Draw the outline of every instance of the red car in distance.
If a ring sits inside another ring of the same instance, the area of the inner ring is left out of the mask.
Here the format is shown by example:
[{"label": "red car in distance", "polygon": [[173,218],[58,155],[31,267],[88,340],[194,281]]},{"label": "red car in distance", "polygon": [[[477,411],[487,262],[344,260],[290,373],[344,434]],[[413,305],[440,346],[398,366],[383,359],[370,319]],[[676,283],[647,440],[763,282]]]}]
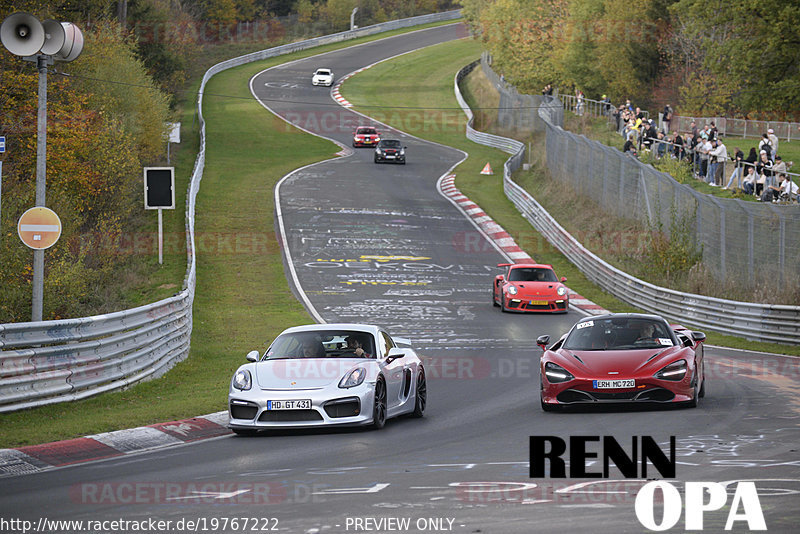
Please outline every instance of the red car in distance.
[{"label": "red car in distance", "polygon": [[541,264],[516,264],[500,263],[498,267],[508,267],[506,274],[496,276],[493,285],[493,305],[501,307],[501,311],[567,313],[569,302],[569,290],[564,284],[566,277],[558,279],[551,265]]},{"label": "red car in distance", "polygon": [[374,127],[360,126],[354,129],[352,147],[374,147],[380,142],[380,134]]},{"label": "red car in distance", "polygon": [[541,406],[544,411],[553,411],[565,406],[594,405],[613,403],[640,404],[682,404],[694,408],[706,390],[703,343],[706,334],[671,324],[658,315],[629,313],[595,316],[582,319],[557,341],[547,348],[551,337],[545,334],[536,339],[543,352],[540,361],[540,376]]}]

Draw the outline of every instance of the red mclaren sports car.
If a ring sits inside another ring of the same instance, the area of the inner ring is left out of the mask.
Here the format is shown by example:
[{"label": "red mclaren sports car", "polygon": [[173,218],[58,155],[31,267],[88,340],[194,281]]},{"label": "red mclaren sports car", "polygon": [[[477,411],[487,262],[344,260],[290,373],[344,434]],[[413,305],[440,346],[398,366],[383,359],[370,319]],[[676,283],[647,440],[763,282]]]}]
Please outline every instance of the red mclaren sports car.
[{"label": "red mclaren sports car", "polygon": [[354,130],[352,145],[354,147],[374,147],[380,142],[380,133],[373,127],[359,126]]},{"label": "red mclaren sports car", "polygon": [[610,314],[582,319],[548,349],[549,335],[539,336],[537,343],[544,351],[540,364],[541,405],[544,411],[551,411],[565,405],[612,403],[681,403],[694,407],[705,392],[705,381],[703,347],[705,333],[690,331],[678,325],[671,325],[658,315],[636,314]]},{"label": "red mclaren sports car", "polygon": [[564,284],[567,279],[563,276],[559,281],[551,265],[539,264],[510,264],[504,263],[497,266],[508,268],[506,274],[496,276],[493,285],[493,305],[501,307],[502,311],[513,311],[520,312],[531,311],[554,312],[567,313],[569,301],[569,290]]}]

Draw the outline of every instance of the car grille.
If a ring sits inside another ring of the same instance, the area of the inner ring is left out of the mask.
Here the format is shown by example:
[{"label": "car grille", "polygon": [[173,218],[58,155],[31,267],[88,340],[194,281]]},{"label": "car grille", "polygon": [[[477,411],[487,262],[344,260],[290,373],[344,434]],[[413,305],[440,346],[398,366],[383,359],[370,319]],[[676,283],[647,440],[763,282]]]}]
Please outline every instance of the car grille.
[{"label": "car grille", "polygon": [[303,421],[319,421],[324,419],[321,414],[315,410],[273,410],[271,411],[263,411],[258,420],[260,422],[280,422]]},{"label": "car grille", "polygon": [[235,419],[247,419],[251,420],[255,418],[258,408],[255,404],[251,403],[242,404],[246,401],[235,401],[230,403],[230,409],[231,417]]},{"label": "car grille", "polygon": [[324,409],[328,416],[332,418],[356,416],[360,414],[360,400],[356,397],[350,397],[348,398],[338,399],[330,401],[324,404]]},{"label": "car grille", "polygon": [[674,393],[664,388],[657,387],[641,391],[635,391],[613,392],[588,391],[569,389],[562,392],[556,397],[558,401],[565,404],[580,403],[605,402],[624,402],[628,401],[639,402],[668,402],[675,398]]}]

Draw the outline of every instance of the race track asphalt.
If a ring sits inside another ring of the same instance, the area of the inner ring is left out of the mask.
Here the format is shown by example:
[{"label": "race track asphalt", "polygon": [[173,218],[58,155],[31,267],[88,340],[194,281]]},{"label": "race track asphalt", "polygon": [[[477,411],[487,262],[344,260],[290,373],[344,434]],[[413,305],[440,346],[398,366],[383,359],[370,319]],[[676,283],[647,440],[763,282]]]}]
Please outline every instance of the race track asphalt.
[{"label": "race track asphalt", "polygon": [[[678,466],[674,484],[681,492],[685,481],[759,480],[756,484],[769,531],[794,533],[800,521],[800,458],[797,453],[800,415],[797,359],[722,349],[707,349],[708,393],[697,409],[607,409],[544,414],[538,405],[537,335],[559,336],[581,316],[576,310],[564,315],[507,315],[491,305],[490,287],[498,262],[507,261],[437,189],[436,182],[466,156],[462,152],[391,131],[409,148],[407,165],[374,165],[370,148],[346,150],[352,154],[301,169],[284,178],[277,190],[287,275],[297,295],[320,321],[372,322],[412,341],[425,360],[429,378],[429,402],[425,419],[391,419],[383,430],[287,431],[249,438],[232,436],[2,480],[0,487],[0,518],[39,519],[173,521],[166,531],[261,532],[410,532],[519,533],[540,532],[646,532],[635,516],[634,499],[643,479],[597,483],[593,494],[576,485],[593,479],[530,479],[528,473],[529,436],[612,435],[629,450],[633,436],[651,436],[663,446],[675,435]],[[465,36],[462,26],[450,25],[393,37],[305,59],[261,72],[251,80],[252,90],[267,108],[305,129],[349,147],[352,126],[367,120],[334,104],[328,88],[310,86],[310,75],[317,67],[331,67],[337,77],[403,52]],[[705,513],[706,532],[723,531],[728,509]],[[650,467],[648,479],[660,476]]]}]

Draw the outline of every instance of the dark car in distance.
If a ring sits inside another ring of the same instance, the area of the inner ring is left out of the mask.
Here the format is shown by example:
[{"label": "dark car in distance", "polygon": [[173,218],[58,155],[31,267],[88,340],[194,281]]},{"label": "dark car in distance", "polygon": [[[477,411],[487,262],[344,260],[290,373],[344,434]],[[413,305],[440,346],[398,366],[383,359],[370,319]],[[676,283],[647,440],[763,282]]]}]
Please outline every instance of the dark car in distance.
[{"label": "dark car in distance", "polygon": [[393,162],[402,164],[406,164],[406,157],[405,153],[406,147],[402,145],[399,140],[389,139],[382,139],[378,144],[375,150],[374,161],[375,163],[388,162]]}]

